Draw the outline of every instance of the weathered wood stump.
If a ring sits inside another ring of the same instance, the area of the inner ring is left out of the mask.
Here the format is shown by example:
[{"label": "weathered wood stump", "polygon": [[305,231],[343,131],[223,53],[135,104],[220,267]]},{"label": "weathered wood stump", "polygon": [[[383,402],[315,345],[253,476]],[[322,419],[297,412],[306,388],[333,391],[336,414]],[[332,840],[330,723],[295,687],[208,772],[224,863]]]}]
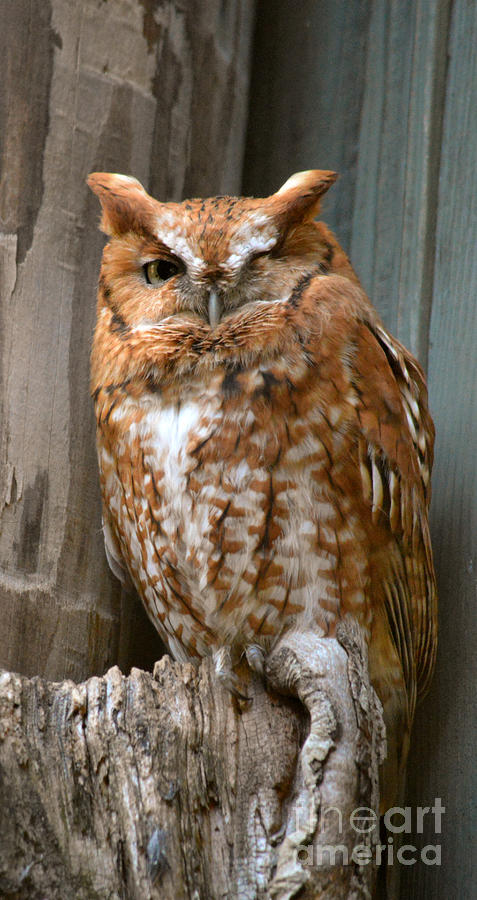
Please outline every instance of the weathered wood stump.
[{"label": "weathered wood stump", "polygon": [[313,898],[370,897],[376,873],[373,861],[378,829],[362,830],[352,812],[363,807],[378,810],[377,764],[383,753],[383,727],[380,705],[369,683],[365,650],[353,626],[345,623],[338,640],[310,638],[284,640],[269,662],[268,683],[286,678],[291,690],[312,711],[309,721],[299,700],[273,693],[260,679],[243,672],[250,700],[239,705],[218,682],[209,659],[197,667],[176,664],[166,655],[156,664],[153,675],[134,668],[127,678],[116,667],[81,684],[55,683],[5,672],[0,677],[0,894],[5,897],[89,900],[96,898],[217,900],[221,898]]}]

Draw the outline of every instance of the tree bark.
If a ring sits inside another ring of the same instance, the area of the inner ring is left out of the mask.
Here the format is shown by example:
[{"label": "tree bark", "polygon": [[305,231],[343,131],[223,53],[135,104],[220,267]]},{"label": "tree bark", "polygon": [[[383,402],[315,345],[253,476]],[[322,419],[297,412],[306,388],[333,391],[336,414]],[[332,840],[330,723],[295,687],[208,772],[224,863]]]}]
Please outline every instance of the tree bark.
[{"label": "tree bark", "polygon": [[0,0],[0,457],[0,665],[31,675],[81,680],[116,663],[127,671],[133,659],[144,667],[152,657],[143,647],[155,641],[141,609],[122,594],[104,559],[92,408],[89,396],[89,357],[102,238],[97,231],[97,204],[84,183],[92,170],[118,171],[138,177],[161,200],[240,191],[254,0],[97,0]]},{"label": "tree bark", "polygon": [[[369,682],[365,648],[353,623],[343,623],[338,640],[298,636],[283,640],[267,664],[268,690],[256,676],[246,684],[250,699],[239,705],[216,679],[210,660],[196,668],[172,662],[166,655],[156,664],[153,676],[134,668],[126,679],[116,666],[102,678],[95,677],[82,684],[50,683],[5,672],[0,678],[0,891],[3,897],[90,900],[98,898],[218,900],[222,898],[364,898],[371,898],[376,872],[374,861],[378,827],[362,828],[353,812],[378,819],[378,763],[384,753],[381,707]],[[303,702],[311,712],[308,723],[301,702],[272,693],[275,680]]]}]

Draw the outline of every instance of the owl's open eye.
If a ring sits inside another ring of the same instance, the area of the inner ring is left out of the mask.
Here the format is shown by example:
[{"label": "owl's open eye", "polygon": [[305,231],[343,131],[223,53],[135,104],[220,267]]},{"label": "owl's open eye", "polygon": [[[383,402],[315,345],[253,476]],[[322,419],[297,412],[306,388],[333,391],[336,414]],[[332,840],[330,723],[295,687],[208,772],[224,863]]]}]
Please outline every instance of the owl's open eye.
[{"label": "owl's open eye", "polygon": [[148,284],[155,286],[159,285],[178,274],[182,269],[179,263],[169,259],[162,258],[154,260],[145,264],[143,268],[146,280]]}]

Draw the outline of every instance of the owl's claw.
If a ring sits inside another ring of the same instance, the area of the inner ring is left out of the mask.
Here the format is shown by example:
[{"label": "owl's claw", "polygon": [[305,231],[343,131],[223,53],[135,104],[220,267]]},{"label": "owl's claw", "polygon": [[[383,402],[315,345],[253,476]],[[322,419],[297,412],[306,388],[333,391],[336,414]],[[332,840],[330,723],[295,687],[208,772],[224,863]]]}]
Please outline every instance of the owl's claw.
[{"label": "owl's claw", "polygon": [[223,647],[216,651],[213,655],[214,666],[216,675],[222,684],[237,700],[244,701],[248,701],[251,699],[244,692],[242,684],[240,680],[233,671],[230,650],[228,647]]},{"label": "owl's claw", "polygon": [[262,647],[256,644],[249,644],[245,650],[245,654],[248,664],[253,671],[263,677],[265,674],[265,652]]}]

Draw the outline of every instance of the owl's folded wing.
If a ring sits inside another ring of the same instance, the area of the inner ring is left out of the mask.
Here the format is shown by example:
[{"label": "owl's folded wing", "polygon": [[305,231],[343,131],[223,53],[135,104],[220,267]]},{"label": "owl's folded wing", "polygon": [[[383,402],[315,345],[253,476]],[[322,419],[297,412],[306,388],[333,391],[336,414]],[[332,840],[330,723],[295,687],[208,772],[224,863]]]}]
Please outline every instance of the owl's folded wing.
[{"label": "owl's folded wing", "polygon": [[114,575],[125,585],[130,585],[131,581],[130,577],[115,537],[106,514],[103,514],[102,524],[105,550],[107,560],[110,568]]},{"label": "owl's folded wing", "polygon": [[435,579],[428,526],[429,482],[433,456],[434,429],[427,405],[427,393],[422,370],[410,353],[378,324],[368,321],[359,322],[353,338],[353,350],[349,370],[357,398],[357,412],[359,424],[359,461],[364,493],[368,499],[373,519],[384,516],[395,539],[394,550],[380,560],[379,576],[391,635],[402,662],[404,675],[412,698],[415,679],[418,696],[427,691],[434,667],[437,638],[437,608]]}]

